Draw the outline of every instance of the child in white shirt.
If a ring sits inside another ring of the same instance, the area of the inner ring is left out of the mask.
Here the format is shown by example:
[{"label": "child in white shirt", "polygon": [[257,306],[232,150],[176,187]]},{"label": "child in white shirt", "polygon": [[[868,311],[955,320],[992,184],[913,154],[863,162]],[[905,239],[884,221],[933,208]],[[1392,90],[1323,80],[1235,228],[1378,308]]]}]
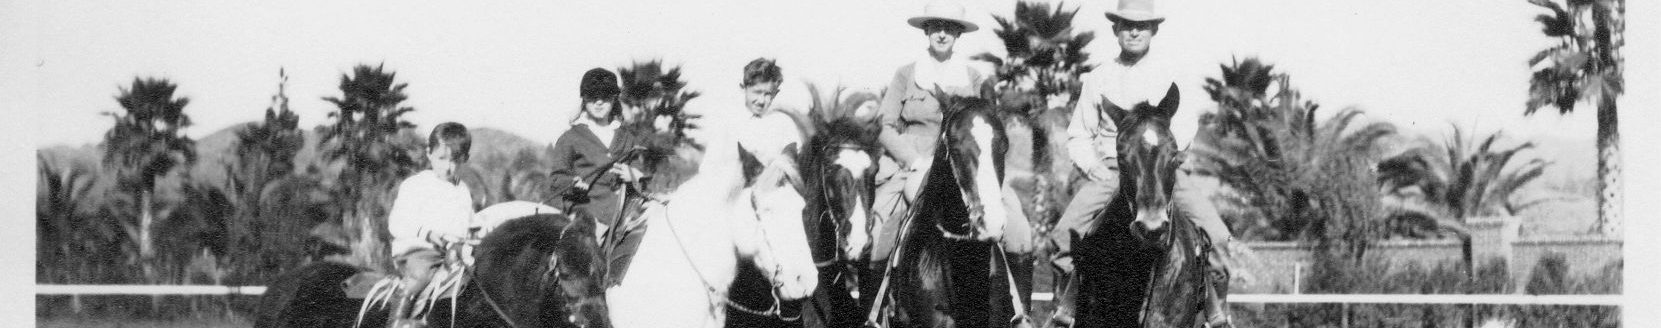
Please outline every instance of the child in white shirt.
[{"label": "child in white shirt", "polygon": [[[466,236],[469,220],[474,213],[470,188],[455,175],[456,167],[468,161],[471,138],[465,126],[450,121],[438,125],[429,135],[426,154],[430,168],[409,177],[402,181],[388,219],[388,227],[391,237],[390,251],[398,272],[404,277],[406,294],[414,294],[425,288],[436,272],[443,269],[444,255],[439,249],[446,244],[463,240]],[[395,315],[406,316],[402,309],[395,309]]]}]

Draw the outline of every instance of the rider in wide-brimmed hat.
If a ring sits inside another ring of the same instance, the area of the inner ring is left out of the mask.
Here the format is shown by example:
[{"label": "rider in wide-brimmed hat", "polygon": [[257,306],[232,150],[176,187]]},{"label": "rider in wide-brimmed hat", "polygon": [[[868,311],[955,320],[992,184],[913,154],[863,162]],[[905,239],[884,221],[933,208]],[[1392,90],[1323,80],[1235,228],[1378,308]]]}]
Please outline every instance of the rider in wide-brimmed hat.
[{"label": "rider in wide-brimmed hat", "polygon": [[[1077,191],[1048,237],[1055,248],[1051,263],[1060,271],[1071,276],[1066,283],[1057,285],[1058,305],[1053,318],[1058,324],[1071,325],[1077,276],[1073,271],[1072,241],[1081,239],[1097,226],[1096,214],[1105,209],[1114,197],[1119,188],[1115,128],[1111,119],[1101,113],[1098,106],[1103,98],[1120,105],[1159,101],[1173,87],[1179,85],[1175,73],[1179,71],[1159,52],[1151,52],[1151,44],[1166,16],[1155,10],[1155,0],[1120,0],[1116,9],[1104,14],[1113,24],[1112,30],[1120,48],[1119,56],[1081,77],[1083,87],[1068,128],[1067,152],[1070,158],[1088,179]],[[1180,217],[1192,220],[1219,249],[1223,249],[1232,237],[1208,197],[1213,191],[1196,182],[1198,177],[1189,174],[1192,161],[1181,168],[1171,200]],[[1180,110],[1171,119],[1171,130],[1179,147],[1186,149],[1199,129],[1199,110]],[[1208,322],[1215,324],[1227,324],[1226,309],[1217,308],[1222,301],[1216,298],[1210,305]],[[1223,272],[1221,259],[1212,259],[1208,270]],[[1104,323],[1112,326],[1123,323]]]},{"label": "rider in wide-brimmed hat", "polygon": [[[879,159],[872,218],[876,227],[872,233],[866,267],[860,276],[875,277],[880,275],[898,240],[899,218],[908,211],[925,172],[931,163],[935,145],[940,134],[943,117],[939,102],[931,93],[938,88],[952,94],[971,95],[984,76],[968,64],[967,56],[957,56],[953,48],[961,34],[978,30],[979,26],[965,18],[965,9],[958,3],[937,1],[928,4],[921,14],[905,20],[909,25],[922,30],[928,43],[925,53],[898,69],[888,85],[878,106],[880,129],[878,139],[886,155]],[[876,295],[880,279],[861,279],[861,304],[871,304]]]}]

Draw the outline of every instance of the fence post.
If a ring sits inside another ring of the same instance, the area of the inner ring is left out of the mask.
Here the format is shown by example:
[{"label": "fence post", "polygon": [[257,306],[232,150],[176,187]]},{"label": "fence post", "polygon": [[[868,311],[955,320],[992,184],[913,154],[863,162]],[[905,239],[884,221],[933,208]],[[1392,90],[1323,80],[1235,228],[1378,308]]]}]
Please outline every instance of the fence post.
[{"label": "fence post", "polygon": [[1344,302],[1346,303],[1341,303],[1341,328],[1350,328],[1350,303]]},{"label": "fence post", "polygon": [[1301,279],[1303,266],[1301,262],[1294,262],[1294,274],[1293,289],[1292,294],[1301,294]]}]

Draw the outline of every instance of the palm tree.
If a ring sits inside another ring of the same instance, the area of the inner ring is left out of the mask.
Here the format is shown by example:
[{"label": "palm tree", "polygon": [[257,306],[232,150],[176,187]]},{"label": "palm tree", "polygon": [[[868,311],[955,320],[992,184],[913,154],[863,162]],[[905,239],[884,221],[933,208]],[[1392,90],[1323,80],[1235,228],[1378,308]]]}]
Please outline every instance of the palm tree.
[{"label": "palm tree", "polygon": [[188,98],[174,96],[177,85],[165,79],[151,78],[135,78],[130,88],[123,88],[117,98],[125,113],[107,112],[103,114],[114,118],[115,124],[105,135],[103,146],[105,154],[103,161],[105,167],[117,172],[120,189],[138,196],[139,222],[127,226],[139,249],[139,259],[147,279],[157,279],[153,261],[156,253],[152,231],[155,219],[153,194],[157,179],[179,167],[193,165],[197,157],[194,148],[194,141],[181,133],[181,129],[189,126],[192,122],[182,109],[190,102]]},{"label": "palm tree", "polygon": [[233,177],[224,188],[234,199],[235,216],[229,229],[231,243],[228,258],[238,261],[233,267],[240,274],[259,274],[257,258],[266,248],[275,247],[265,235],[275,232],[264,228],[268,222],[260,211],[261,198],[269,185],[293,172],[295,167],[294,159],[299,150],[304,146],[304,134],[298,127],[298,116],[290,110],[286,88],[287,76],[285,70],[279,69],[278,91],[272,97],[272,105],[267,108],[262,122],[246,125],[236,132],[236,162],[226,167],[227,176]]},{"label": "palm tree", "polygon": [[989,53],[983,53],[972,58],[992,62],[996,67],[994,78],[1004,87],[1020,89],[1044,97],[1059,95],[1069,95],[1072,101],[1076,101],[1081,87],[1080,76],[1095,67],[1086,63],[1090,56],[1083,51],[1094,38],[1093,32],[1074,33],[1072,23],[1078,9],[1064,10],[1064,4],[1060,4],[1052,11],[1048,3],[1018,2],[1015,9],[1014,18],[994,17],[999,26],[994,32],[1004,43],[1008,59],[998,57]]},{"label": "palm tree", "polygon": [[1550,0],[1530,0],[1531,4],[1547,9],[1551,13],[1538,15],[1535,20],[1543,26],[1542,32],[1547,36],[1558,38],[1560,42],[1556,45],[1538,52],[1529,62],[1531,69],[1538,67],[1530,80],[1529,99],[1526,104],[1525,115],[1531,115],[1541,108],[1554,106],[1563,114],[1573,112],[1577,103],[1589,100],[1596,105],[1599,190],[1599,220],[1594,230],[1607,234],[1619,234],[1621,221],[1620,212],[1622,207],[1620,137],[1617,127],[1617,99],[1624,91],[1623,67],[1624,63],[1620,50],[1624,45],[1624,0],[1566,0],[1566,7]]},{"label": "palm tree", "polygon": [[1437,230],[1462,231],[1466,218],[1491,215],[1513,215],[1526,207],[1538,203],[1521,203],[1512,199],[1513,195],[1525,185],[1541,177],[1548,162],[1543,159],[1533,159],[1515,166],[1511,159],[1535,146],[1531,141],[1511,147],[1496,147],[1504,137],[1502,131],[1490,134],[1480,140],[1474,136],[1467,136],[1461,128],[1454,126],[1452,135],[1441,145],[1422,145],[1381,161],[1378,165],[1379,183],[1387,195],[1400,200],[1392,220],[1410,220],[1406,222],[1394,222],[1407,229],[1395,232],[1412,235]]},{"label": "palm tree", "polygon": [[[1547,163],[1544,159],[1534,159],[1519,165],[1509,165],[1516,155],[1535,146],[1530,141],[1511,148],[1495,149],[1496,143],[1504,137],[1502,131],[1490,134],[1479,142],[1474,137],[1468,138],[1456,124],[1451,137],[1441,146],[1420,146],[1384,160],[1378,164],[1379,183],[1388,199],[1394,200],[1387,222],[1392,226],[1390,233],[1413,236],[1450,231],[1461,240],[1462,263],[1468,279],[1477,279],[1472,236],[1467,228],[1467,218],[1488,215],[1512,215],[1528,205],[1513,202],[1510,197],[1523,186],[1541,176]],[[1468,308],[1471,320],[1475,318],[1474,308]]]},{"label": "palm tree", "polygon": [[37,153],[38,178],[36,210],[37,214],[37,242],[36,246],[37,258],[36,281],[42,283],[59,282],[75,282],[75,275],[85,271],[81,259],[97,252],[80,246],[90,239],[87,232],[96,229],[96,225],[89,225],[83,212],[83,204],[87,202],[96,177],[91,170],[70,163],[62,165],[49,162],[44,154]]},{"label": "palm tree", "polygon": [[622,92],[620,99],[623,105],[639,108],[643,117],[624,117],[627,123],[653,125],[659,119],[666,119],[669,123],[667,127],[654,127],[654,129],[671,132],[676,136],[682,136],[688,118],[683,111],[685,104],[689,101],[700,96],[700,92],[685,90],[687,82],[680,80],[680,67],[665,67],[658,59],[644,62],[635,62],[631,66],[618,69]]},{"label": "palm tree", "polygon": [[[1083,51],[1095,37],[1092,32],[1075,33],[1072,23],[1078,9],[1066,10],[1064,4],[1059,4],[1052,10],[1049,3],[1017,2],[1013,17],[993,17],[1000,25],[993,31],[1005,44],[1006,58],[984,52],[972,58],[993,63],[995,73],[991,81],[999,91],[998,101],[1001,109],[1014,112],[1012,123],[1017,126],[1009,129],[1012,139],[1031,138],[1030,158],[1034,179],[1016,183],[1030,209],[1025,209],[1038,225],[1034,233],[1046,233],[1053,225],[1070,195],[1071,163],[1064,153],[1065,131],[1072,109],[1078,99],[1082,85],[1080,77],[1095,67],[1086,63],[1090,55]],[[1051,103],[1049,99],[1066,99],[1065,105]]]},{"label": "palm tree", "polygon": [[682,81],[679,67],[665,67],[658,59],[644,62],[635,62],[631,66],[618,69],[622,92],[620,101],[625,108],[625,130],[639,139],[625,143],[646,148],[646,152],[636,163],[651,178],[646,187],[646,193],[660,193],[672,190],[692,174],[696,165],[686,160],[687,156],[675,154],[691,148],[684,139],[686,128],[695,117],[685,112],[684,108],[689,101],[700,96],[699,92],[686,90],[687,81]]},{"label": "palm tree", "polygon": [[400,178],[410,175],[419,168],[420,140],[409,131],[416,126],[402,118],[414,108],[398,106],[409,97],[403,92],[408,83],[396,83],[394,72],[384,71],[384,65],[372,66],[357,65],[351,74],[343,74],[340,83],[341,96],[323,98],[337,107],[338,111],[327,114],[334,122],[322,133],[321,144],[331,145],[322,153],[326,159],[342,164],[334,199],[341,201],[341,227],[351,234],[350,245],[354,259],[374,268],[391,268],[386,261],[384,241],[387,237],[385,216],[390,206],[393,188]]},{"label": "palm tree", "polygon": [[1355,188],[1372,184],[1371,168],[1382,149],[1382,141],[1396,134],[1395,126],[1382,122],[1361,123],[1357,121],[1365,112],[1349,107],[1322,121],[1315,119],[1319,105],[1303,100],[1286,75],[1273,73],[1272,66],[1253,58],[1222,66],[1223,79],[1209,78],[1205,89],[1219,105],[1218,112],[1202,115],[1202,133],[1189,152],[1202,172],[1216,175],[1230,193],[1220,197],[1225,218],[1233,217],[1232,227],[1247,238],[1278,240],[1343,241],[1349,243],[1349,254],[1359,257],[1374,232],[1371,221],[1378,210],[1376,190]]}]

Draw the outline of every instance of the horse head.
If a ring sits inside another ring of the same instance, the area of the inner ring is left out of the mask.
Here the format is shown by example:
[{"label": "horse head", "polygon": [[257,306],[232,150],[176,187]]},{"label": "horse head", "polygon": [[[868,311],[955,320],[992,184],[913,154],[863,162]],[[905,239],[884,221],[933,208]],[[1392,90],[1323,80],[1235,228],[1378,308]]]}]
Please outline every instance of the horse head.
[{"label": "horse head", "polygon": [[743,151],[739,151],[740,166],[749,168],[744,174],[745,190],[737,200],[735,216],[732,220],[735,247],[740,257],[749,259],[773,283],[775,297],[786,301],[804,298],[814,291],[818,283],[818,273],[810,251],[802,218],[806,204],[798,189],[802,184],[797,168],[795,149],[793,143],[770,163],[763,165],[756,163],[754,157]]},{"label": "horse head", "polygon": [[803,157],[803,168],[808,178],[803,181],[811,186],[808,190],[815,196],[818,202],[808,222],[816,227],[823,219],[834,225],[835,247],[825,249],[825,254],[815,254],[815,261],[827,261],[837,258],[854,259],[870,244],[869,213],[874,195],[875,178],[880,151],[880,147],[875,138],[876,133],[868,126],[852,120],[839,120],[828,124],[809,140],[809,149]]},{"label": "horse head", "polygon": [[1002,182],[1004,175],[1004,157],[1008,150],[1008,142],[1003,123],[992,101],[986,98],[953,96],[937,91],[936,98],[940,99],[944,118],[942,129],[943,136],[938,144],[930,179],[934,179],[933,170],[942,169],[949,173],[967,211],[969,222],[973,229],[972,237],[982,240],[996,240],[1002,237],[1008,211],[1017,209],[1006,209],[1001,200]]},{"label": "horse head", "polygon": [[1166,95],[1156,106],[1143,101],[1128,109],[1122,108],[1104,98],[1099,108],[1113,119],[1119,132],[1116,144],[1121,185],[1120,192],[1129,199],[1136,214],[1130,228],[1131,233],[1146,242],[1154,242],[1158,245],[1166,244],[1166,227],[1170,220],[1171,199],[1176,177],[1176,170],[1183,161],[1170,128],[1171,119],[1178,108],[1180,96],[1176,85],[1172,84]]}]

